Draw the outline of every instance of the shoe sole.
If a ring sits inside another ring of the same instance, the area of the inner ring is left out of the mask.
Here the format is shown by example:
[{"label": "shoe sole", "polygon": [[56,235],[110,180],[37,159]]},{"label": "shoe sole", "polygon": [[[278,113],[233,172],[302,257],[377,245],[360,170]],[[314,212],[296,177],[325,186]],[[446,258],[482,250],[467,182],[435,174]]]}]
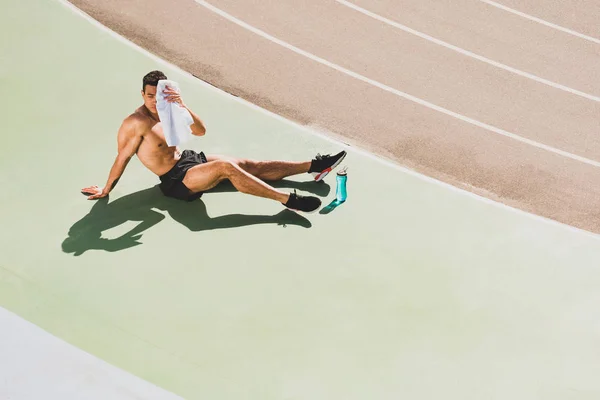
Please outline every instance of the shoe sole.
[{"label": "shoe sole", "polygon": [[312,211],[305,211],[291,208],[287,207],[286,208],[291,211],[296,212],[298,214],[312,214],[316,212],[317,212],[320,207]]},{"label": "shoe sole", "polygon": [[314,172],[312,174],[316,182],[322,181],[326,176],[342,162],[345,157],[346,157],[347,153],[345,153],[339,160],[330,167],[318,173]]}]

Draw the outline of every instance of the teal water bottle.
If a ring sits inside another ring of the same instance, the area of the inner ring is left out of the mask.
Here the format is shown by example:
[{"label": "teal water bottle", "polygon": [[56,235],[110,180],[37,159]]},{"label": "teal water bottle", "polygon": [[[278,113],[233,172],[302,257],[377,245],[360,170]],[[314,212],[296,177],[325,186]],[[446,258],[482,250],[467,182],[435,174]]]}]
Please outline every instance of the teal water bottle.
[{"label": "teal water bottle", "polygon": [[347,167],[344,168],[337,173],[336,182],[337,182],[336,193],[336,197],[337,201],[341,203],[345,201],[347,197],[347,189],[346,185],[347,181]]}]

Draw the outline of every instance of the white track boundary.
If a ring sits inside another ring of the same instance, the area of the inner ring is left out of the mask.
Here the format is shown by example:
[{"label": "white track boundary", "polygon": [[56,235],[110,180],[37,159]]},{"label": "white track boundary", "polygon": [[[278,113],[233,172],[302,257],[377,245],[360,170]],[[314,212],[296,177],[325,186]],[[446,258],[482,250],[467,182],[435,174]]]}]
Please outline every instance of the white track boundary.
[{"label": "white track boundary", "polygon": [[509,66],[482,56],[428,35],[372,12],[345,0],[335,0],[339,3],[354,10],[372,18],[401,30],[459,53],[501,69],[546,85],[593,101],[600,102],[600,97],[595,96],[551,81],[530,73]]},{"label": "white track boundary", "polygon": [[572,30],[552,23],[508,7],[493,1],[487,0],[479,0],[482,2],[495,7],[522,17],[569,34],[583,39],[600,45],[600,40],[595,38]]},{"label": "white track boundary", "polygon": [[452,111],[439,106],[381,83],[340,66],[294,46],[244,22],[203,0],[195,0],[195,2],[204,7],[230,21],[264,38],[305,57],[343,73],[356,79],[421,105],[492,132],[547,151],[556,154],[596,167],[600,167],[600,162],[577,155],[518,135]]},{"label": "white track boundary", "polygon": [[233,101],[238,102],[250,108],[319,138],[344,148],[349,152],[354,152],[396,170],[427,182],[432,183],[490,205],[506,210],[555,226],[595,239],[600,241],[600,234],[593,233],[552,219],[528,212],[482,196],[407,168],[362,149],[354,147],[290,120],[263,108],[242,98],[230,94],[196,77],[190,73],[171,63],[159,57],[122,36],[99,22],[66,0],[56,0],[96,27],[160,64],[167,66],[192,79],[196,80],[201,85],[208,89],[229,97]]}]

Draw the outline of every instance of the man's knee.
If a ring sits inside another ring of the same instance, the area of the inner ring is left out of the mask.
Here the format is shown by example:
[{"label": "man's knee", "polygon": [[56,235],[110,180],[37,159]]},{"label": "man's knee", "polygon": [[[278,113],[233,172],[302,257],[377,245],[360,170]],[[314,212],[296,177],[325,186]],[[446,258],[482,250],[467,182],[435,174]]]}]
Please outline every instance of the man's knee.
[{"label": "man's knee", "polygon": [[254,175],[258,174],[260,172],[262,163],[257,161],[246,159],[238,159],[237,161],[236,159],[236,164],[241,168],[251,174]]},{"label": "man's knee", "polygon": [[239,168],[235,161],[231,160],[221,159],[223,160],[216,160],[215,162],[216,166],[219,170],[220,173],[224,176],[228,178],[233,174],[237,172],[238,172],[238,168]]}]

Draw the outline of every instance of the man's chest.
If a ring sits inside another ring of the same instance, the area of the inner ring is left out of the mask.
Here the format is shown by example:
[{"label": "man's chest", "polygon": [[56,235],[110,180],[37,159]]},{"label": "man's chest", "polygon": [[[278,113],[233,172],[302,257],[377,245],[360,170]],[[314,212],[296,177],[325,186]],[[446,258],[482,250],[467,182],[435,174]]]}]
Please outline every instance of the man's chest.
[{"label": "man's chest", "polygon": [[160,147],[167,146],[161,123],[159,122],[149,127],[144,136],[144,141],[147,144],[156,146]]}]

